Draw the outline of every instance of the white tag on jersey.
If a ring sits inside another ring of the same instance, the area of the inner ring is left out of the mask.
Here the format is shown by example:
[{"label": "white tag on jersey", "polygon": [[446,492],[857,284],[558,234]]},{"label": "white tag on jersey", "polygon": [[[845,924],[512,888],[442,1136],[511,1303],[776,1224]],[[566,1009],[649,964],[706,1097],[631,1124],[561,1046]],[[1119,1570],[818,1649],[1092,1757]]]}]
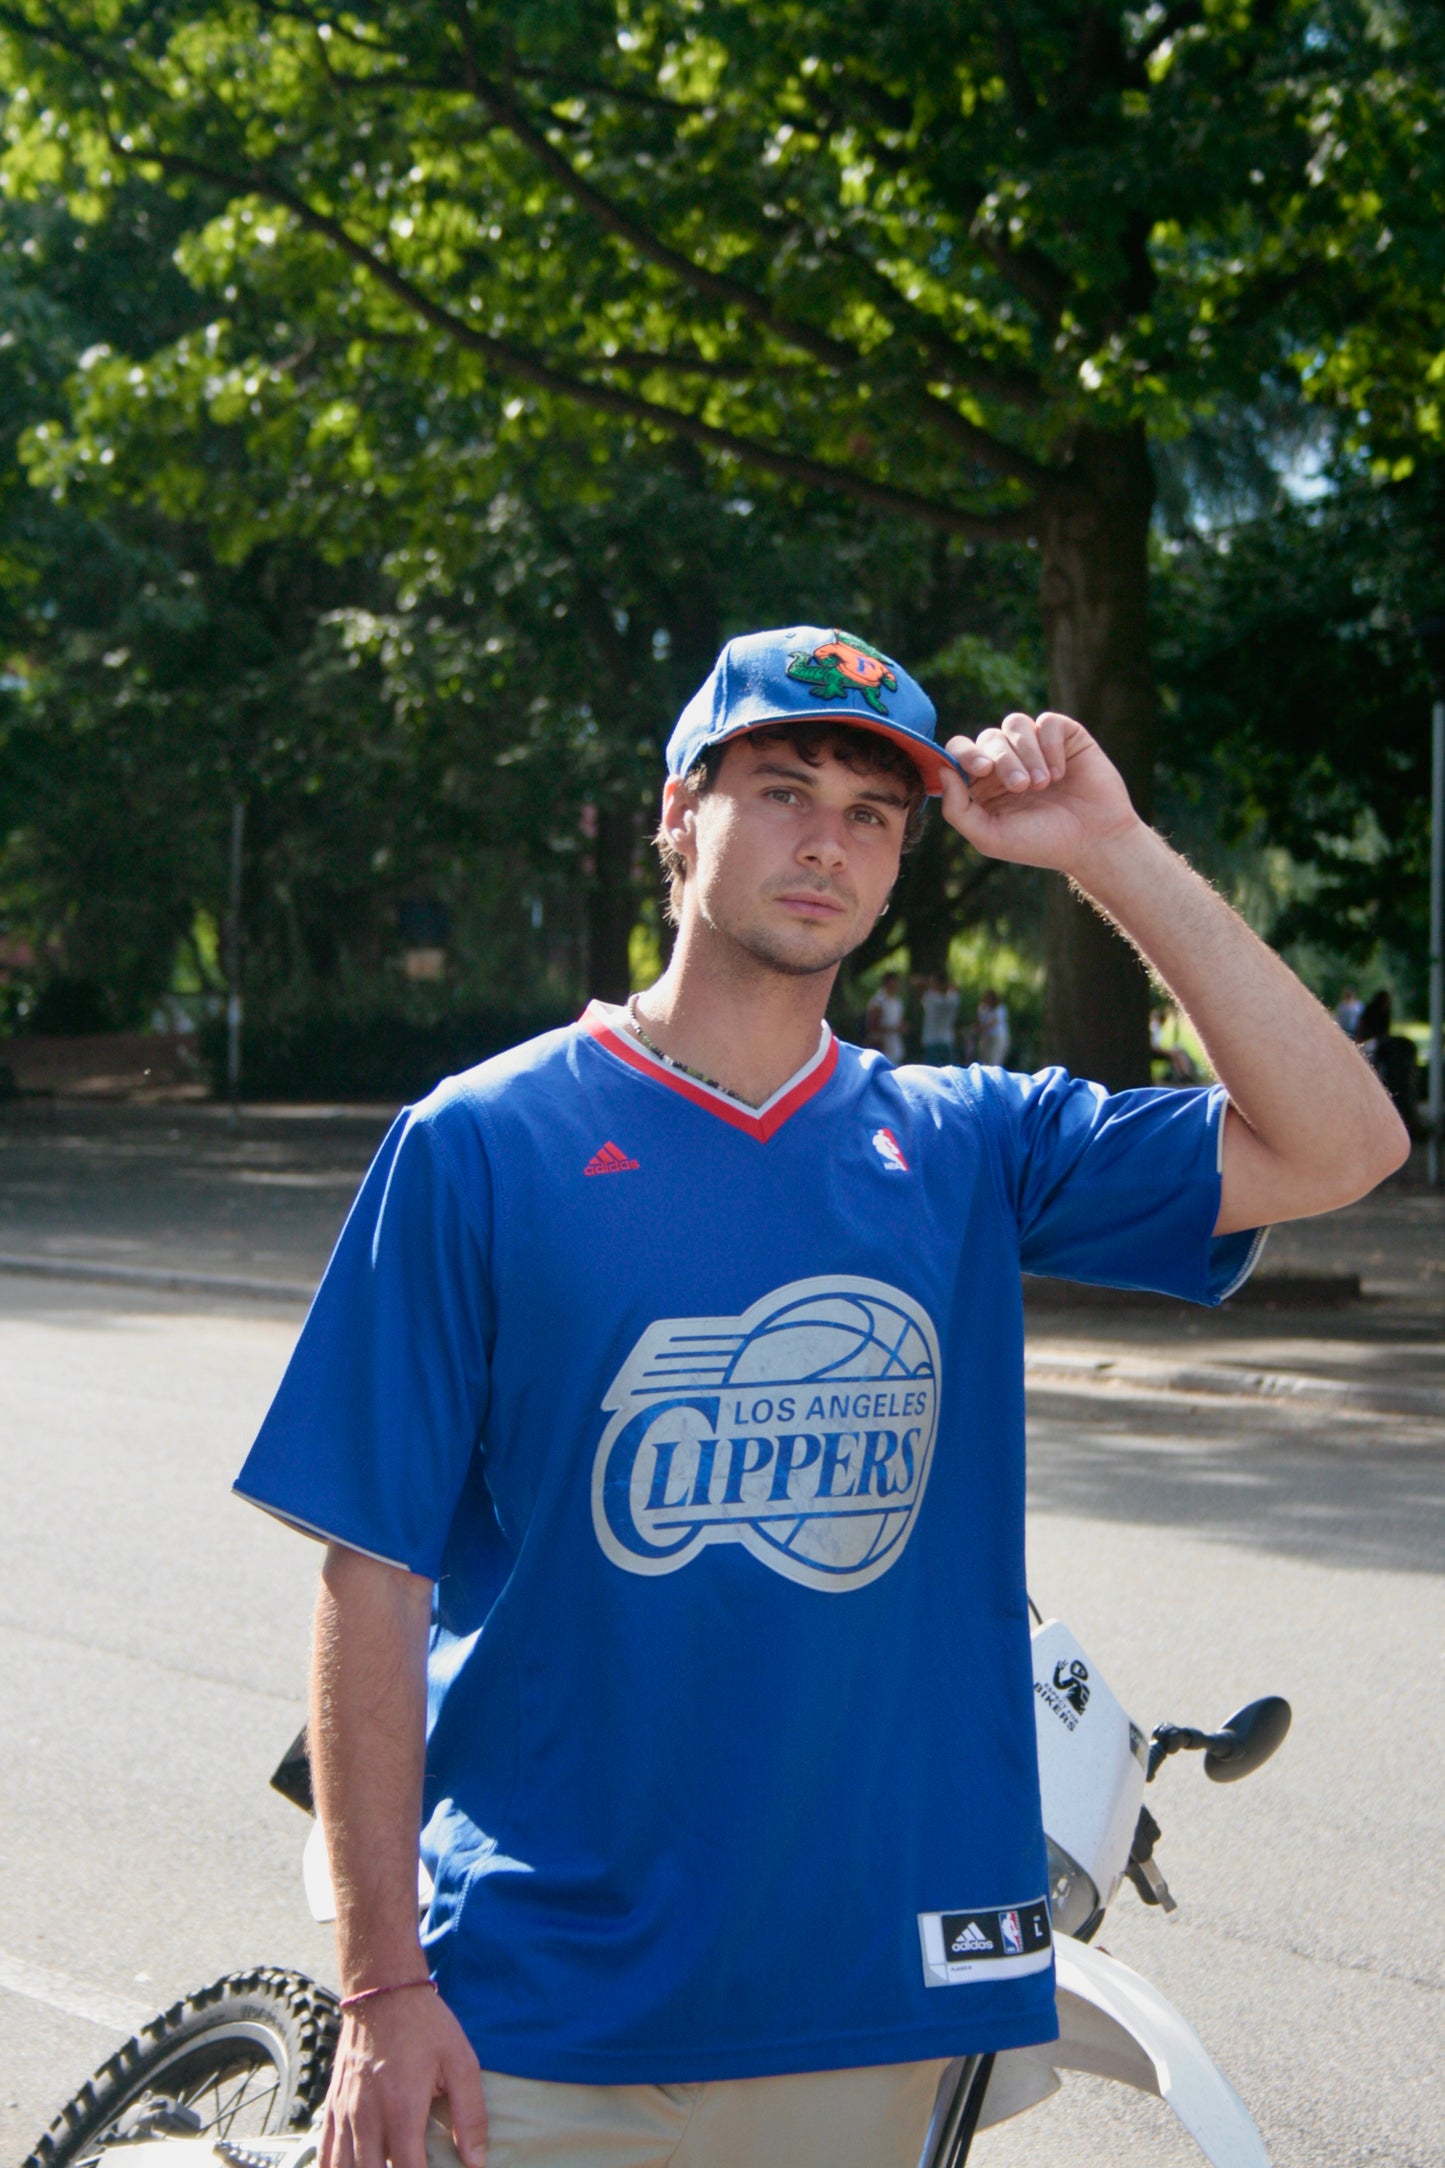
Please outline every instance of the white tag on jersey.
[{"label": "white tag on jersey", "polygon": [[926,1985],[939,1986],[997,1980],[1046,1970],[1052,1959],[1051,1925],[1047,1902],[1041,1899],[1015,1906],[991,1910],[918,1914],[918,1921]]}]

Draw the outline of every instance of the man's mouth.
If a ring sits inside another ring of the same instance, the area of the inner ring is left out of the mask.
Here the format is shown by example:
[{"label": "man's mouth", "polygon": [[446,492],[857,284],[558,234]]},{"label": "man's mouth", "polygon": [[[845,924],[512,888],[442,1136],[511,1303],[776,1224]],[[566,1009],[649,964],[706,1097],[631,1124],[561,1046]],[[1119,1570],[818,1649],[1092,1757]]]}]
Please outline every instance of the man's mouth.
[{"label": "man's mouth", "polygon": [[844,914],[848,908],[843,899],[830,892],[809,890],[783,892],[774,899],[797,918],[823,921]]}]

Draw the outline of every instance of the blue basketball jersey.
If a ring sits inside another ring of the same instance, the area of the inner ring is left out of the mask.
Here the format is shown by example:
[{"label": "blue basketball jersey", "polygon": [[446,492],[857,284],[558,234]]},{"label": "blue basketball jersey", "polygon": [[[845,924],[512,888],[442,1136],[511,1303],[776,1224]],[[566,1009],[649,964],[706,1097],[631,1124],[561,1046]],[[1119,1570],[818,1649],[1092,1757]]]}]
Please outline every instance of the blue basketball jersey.
[{"label": "blue basketball jersey", "polygon": [[1025,1588],[1022,1271],[1219,1299],[1249,1269],[1251,1237],[1215,1238],[1224,1096],[1216,1089],[1106,1093],[1063,1074],[897,1068],[824,1032],[815,1059],[758,1111],[679,1075],[634,1042],[618,1012],[594,1006],[583,1019],[449,1081],[397,1121],[363,1184],[238,1490],[304,1528],[435,1579],[423,1848],[436,1884],[424,1937],[440,1985],[486,2068],[576,2082],[680,2082],[939,2057],[1048,2040],[1056,2031]]}]

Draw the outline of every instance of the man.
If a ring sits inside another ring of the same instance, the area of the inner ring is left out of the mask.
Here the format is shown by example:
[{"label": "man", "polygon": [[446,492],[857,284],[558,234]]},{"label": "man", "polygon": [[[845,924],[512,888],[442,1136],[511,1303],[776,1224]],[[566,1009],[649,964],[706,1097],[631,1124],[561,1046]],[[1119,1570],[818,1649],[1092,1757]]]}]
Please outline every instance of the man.
[{"label": "man", "polygon": [[922,991],[921,1057],[925,1064],[932,1066],[946,1066],[954,1059],[956,1027],[959,993],[943,971],[935,971],[929,977]]},{"label": "man", "polygon": [[865,1030],[866,1044],[883,1055],[894,1066],[904,1059],[903,1027],[905,1014],[901,976],[896,972],[887,972],[869,1000],[865,1014]]},{"label": "man", "polygon": [[993,988],[987,988],[981,995],[976,1012],[975,1057],[980,1064],[987,1066],[1002,1066],[1007,1059],[1010,1043],[1010,1027],[1007,1007]]},{"label": "man", "polygon": [[[929,701],[900,667],[852,637],[809,626],[731,641],[670,740],[660,836],[679,926],[672,963],[650,992],[454,1078],[396,1124],[363,1188],[239,1488],[329,1542],[319,1602],[310,1740],[336,1889],[345,2015],[322,2142],[322,2168],[420,2168],[430,2103],[432,2155],[499,2167],[912,2168],[945,2058],[1054,2037],[1052,1963],[1038,1804],[1023,1549],[1022,1268],[1220,1299],[1247,1273],[1263,1225],[1353,1199],[1401,1162],[1405,1137],[1370,1069],[1286,968],[1135,814],[1116,770],[1076,720],[1018,715],[941,751]],[[1058,1073],[902,1068],[833,1040],[823,1016],[837,968],[882,913],[927,790],[979,851],[1068,875],[1138,943],[1200,1030],[1223,1086],[1110,1096]],[[418,1939],[415,1854],[422,1829],[436,1893]],[[965,1959],[939,1938],[958,1914],[974,1921]]]}]

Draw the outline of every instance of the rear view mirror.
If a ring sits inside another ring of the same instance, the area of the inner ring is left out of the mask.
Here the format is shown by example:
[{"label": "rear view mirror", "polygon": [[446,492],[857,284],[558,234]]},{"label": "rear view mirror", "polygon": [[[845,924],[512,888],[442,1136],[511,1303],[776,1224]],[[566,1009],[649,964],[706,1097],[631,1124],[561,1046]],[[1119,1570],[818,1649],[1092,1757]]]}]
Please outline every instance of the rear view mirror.
[{"label": "rear view mirror", "polygon": [[1204,1759],[1205,1772],[1214,1782],[1227,1783],[1243,1778],[1262,1766],[1280,1746],[1290,1729],[1292,1714],[1289,1702],[1280,1696],[1268,1696],[1245,1706],[1230,1718],[1219,1732],[1212,1734]]}]

